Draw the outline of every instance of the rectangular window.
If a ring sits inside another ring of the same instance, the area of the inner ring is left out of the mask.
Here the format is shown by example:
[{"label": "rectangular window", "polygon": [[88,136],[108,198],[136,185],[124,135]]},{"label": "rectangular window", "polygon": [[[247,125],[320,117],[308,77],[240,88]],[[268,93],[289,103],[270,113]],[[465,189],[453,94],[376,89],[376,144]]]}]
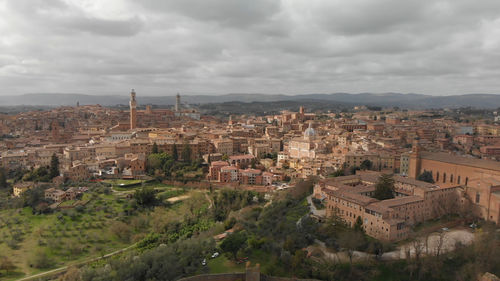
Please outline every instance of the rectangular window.
[{"label": "rectangular window", "polygon": [[478,203],[480,202],[480,194],[478,191],[476,194],[476,198],[475,202]]}]

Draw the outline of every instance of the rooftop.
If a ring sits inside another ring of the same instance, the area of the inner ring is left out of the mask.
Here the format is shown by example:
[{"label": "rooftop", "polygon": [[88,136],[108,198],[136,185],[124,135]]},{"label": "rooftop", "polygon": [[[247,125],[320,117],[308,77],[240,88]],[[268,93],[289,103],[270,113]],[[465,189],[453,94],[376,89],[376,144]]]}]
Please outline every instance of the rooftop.
[{"label": "rooftop", "polygon": [[440,152],[427,152],[425,151],[420,153],[420,158],[431,160],[455,164],[468,166],[485,169],[496,171],[500,171],[500,166],[499,162],[490,160],[482,159],[471,158]]}]

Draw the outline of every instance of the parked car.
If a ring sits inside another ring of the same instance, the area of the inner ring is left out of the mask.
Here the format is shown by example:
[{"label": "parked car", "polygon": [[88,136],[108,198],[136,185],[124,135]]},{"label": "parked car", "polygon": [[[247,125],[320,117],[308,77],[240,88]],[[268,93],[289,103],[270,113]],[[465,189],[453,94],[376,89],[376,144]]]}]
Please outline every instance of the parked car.
[{"label": "parked car", "polygon": [[219,256],[219,253],[218,252],[214,252],[216,253],[212,253],[214,254],[210,257],[215,258]]},{"label": "parked car", "polygon": [[206,267],[207,263],[206,259],[203,259],[202,264],[204,267],[205,265]]}]

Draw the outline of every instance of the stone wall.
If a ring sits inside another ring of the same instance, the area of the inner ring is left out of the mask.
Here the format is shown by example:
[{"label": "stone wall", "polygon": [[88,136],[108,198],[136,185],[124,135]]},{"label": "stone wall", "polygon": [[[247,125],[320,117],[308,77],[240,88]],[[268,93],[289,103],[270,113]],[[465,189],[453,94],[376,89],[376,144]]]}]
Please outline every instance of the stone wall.
[{"label": "stone wall", "polygon": [[205,274],[179,279],[179,281],[207,281],[205,280],[212,281],[238,281],[236,280],[246,281],[246,274],[244,273],[227,273],[223,274]]}]

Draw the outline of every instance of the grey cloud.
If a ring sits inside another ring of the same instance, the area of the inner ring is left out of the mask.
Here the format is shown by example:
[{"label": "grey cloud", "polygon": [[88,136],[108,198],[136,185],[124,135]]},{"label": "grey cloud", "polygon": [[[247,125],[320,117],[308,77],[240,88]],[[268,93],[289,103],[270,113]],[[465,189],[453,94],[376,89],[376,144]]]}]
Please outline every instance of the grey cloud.
[{"label": "grey cloud", "polygon": [[80,17],[82,18],[71,19],[67,19],[66,28],[70,28],[101,35],[118,36],[131,36],[135,35],[141,31],[144,25],[142,21],[137,17],[125,20],[109,20],[94,18]]},{"label": "grey cloud", "polygon": [[159,9],[169,13],[173,13],[177,12],[181,14],[192,18],[196,20],[209,21],[216,22],[229,27],[243,27],[261,23],[266,20],[279,11],[279,1],[269,0],[236,1],[216,0],[184,0],[180,1],[174,0],[167,0],[161,1],[151,0],[147,0],[143,2],[145,6],[156,11]]},{"label": "grey cloud", "polygon": [[130,88],[138,88],[144,95],[173,94],[179,91],[205,93],[245,92],[282,93],[332,92],[388,92],[457,93],[498,91],[500,68],[500,0],[380,1],[356,0],[351,1],[329,0],[254,0],[210,0],[156,1],[110,0],[104,5],[99,0],[90,0],[83,3],[66,0],[6,0],[0,7],[0,82],[4,94],[35,92],[124,93]]}]

